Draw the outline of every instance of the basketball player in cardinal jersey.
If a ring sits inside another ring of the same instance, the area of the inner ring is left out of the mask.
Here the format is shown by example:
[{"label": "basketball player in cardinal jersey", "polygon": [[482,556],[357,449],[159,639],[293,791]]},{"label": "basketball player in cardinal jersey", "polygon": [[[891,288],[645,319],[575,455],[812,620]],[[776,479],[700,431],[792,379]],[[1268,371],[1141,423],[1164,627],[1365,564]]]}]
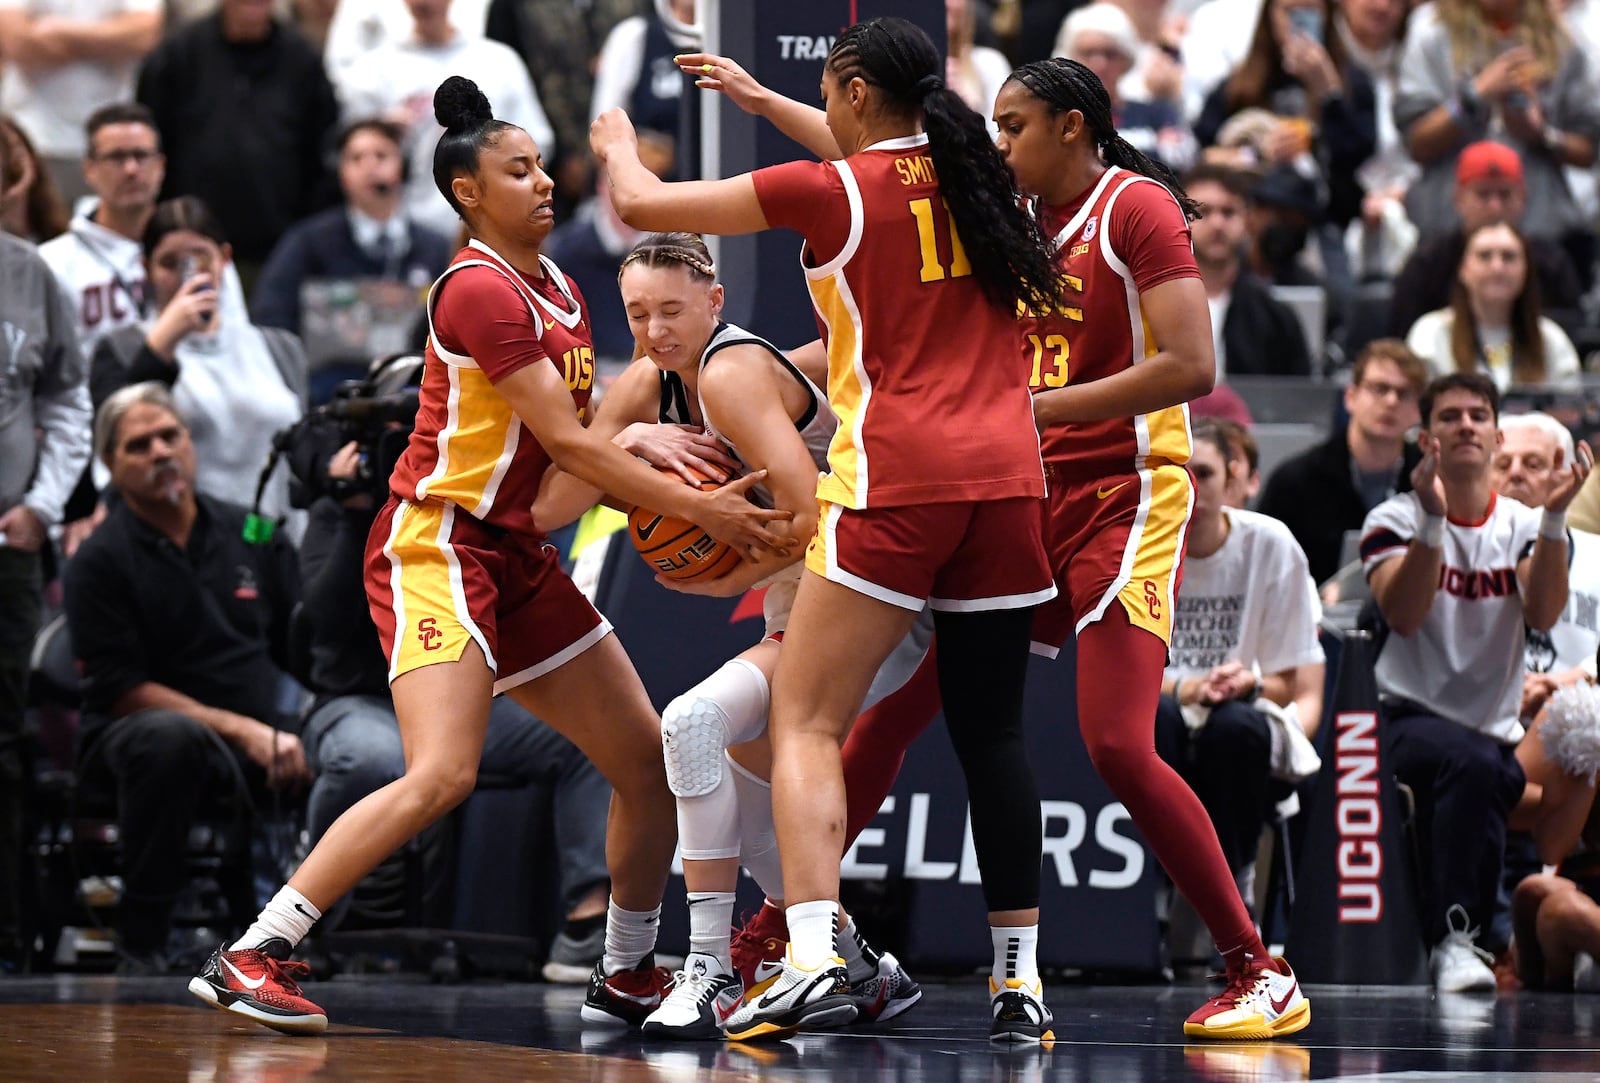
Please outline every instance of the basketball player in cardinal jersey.
[{"label": "basketball player in cardinal jersey", "polygon": [[847,817],[839,748],[880,665],[926,603],[934,609],[941,685],[951,737],[966,775],[974,837],[1002,982],[991,988],[992,1038],[1037,1042],[1050,1033],[1036,969],[1040,849],[1038,797],[1022,738],[1021,701],[1031,609],[1054,594],[1037,526],[1043,477],[1013,316],[1018,304],[1054,304],[1055,279],[1036,226],[1026,215],[983,122],[943,83],[944,64],[924,32],[902,19],[880,18],[846,28],[834,42],[821,79],[824,112],[777,98],[779,128],[796,119],[806,146],[835,161],[790,163],[723,180],[663,184],[638,163],[632,126],[620,110],[603,114],[592,127],[591,144],[608,169],[617,210],[635,228],[686,229],[728,234],[789,227],[806,238],[801,260],[829,355],[829,399],[840,422],[818,490],[820,515],[772,685],[773,795],[791,940],[782,969],[729,1019],[732,1038],[784,1037],[803,1025],[838,1018],[849,976],[836,947],[838,874]]},{"label": "basketball player in cardinal jersey", "polygon": [[1106,90],[1089,68],[1061,58],[1023,64],[1003,85],[994,104],[999,146],[1042,226],[1071,299],[1057,307],[1023,312],[1023,341],[1050,486],[1044,531],[1061,594],[1037,612],[1035,648],[1052,657],[1067,634],[1076,633],[1079,727],[1097,771],[1127,809],[1175,884],[1201,915],[1226,962],[1228,987],[1187,1019],[1184,1033],[1200,1037],[1261,1038],[1296,1032],[1309,1022],[1309,1007],[1286,963],[1268,956],[1236,887],[1206,811],[1186,784],[1156,754],[1152,737],[1194,489],[1186,465],[1191,452],[1186,402],[1212,387],[1215,366],[1207,301],[1192,252],[1187,221],[1196,209],[1162,170],[1117,135]]},{"label": "basketball player in cardinal jersey", "polygon": [[346,810],[238,942],[220,947],[188,988],[204,1002],[289,1033],[316,1033],[326,1028],[326,1014],[302,994],[292,976],[307,969],[288,957],[319,916],[391,852],[466,798],[473,788],[493,695],[504,692],[574,742],[614,786],[606,841],[612,884],[604,954],[595,969],[582,1013],[587,1021],[638,1025],[659,1003],[670,977],[652,961],[661,900],[676,840],[672,794],[666,785],[657,719],[641,682],[608,625],[565,574],[529,509],[552,462],[618,496],[695,522],[753,558],[788,544],[762,524],[789,516],[751,504],[744,493],[764,479],[760,470],[707,494],[665,477],[582,426],[595,372],[587,311],[571,282],[540,250],[552,226],[551,181],[527,132],[492,117],[488,101],[470,80],[451,76],[434,96],[443,133],[435,152],[434,181],[474,237],[429,292],[430,330],[416,428],[390,480],[390,500],[376,520],[366,548],[369,603],[390,663],[393,699],[405,751],[406,774]]}]

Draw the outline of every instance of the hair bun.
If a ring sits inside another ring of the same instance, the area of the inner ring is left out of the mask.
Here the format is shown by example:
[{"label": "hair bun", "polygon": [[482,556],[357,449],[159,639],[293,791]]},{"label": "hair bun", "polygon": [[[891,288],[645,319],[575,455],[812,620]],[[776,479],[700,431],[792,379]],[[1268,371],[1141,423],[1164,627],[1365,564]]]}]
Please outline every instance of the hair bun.
[{"label": "hair bun", "polygon": [[459,76],[450,76],[437,89],[433,99],[435,118],[448,131],[461,131],[473,128],[493,119],[493,113],[489,102],[476,83],[469,79]]}]

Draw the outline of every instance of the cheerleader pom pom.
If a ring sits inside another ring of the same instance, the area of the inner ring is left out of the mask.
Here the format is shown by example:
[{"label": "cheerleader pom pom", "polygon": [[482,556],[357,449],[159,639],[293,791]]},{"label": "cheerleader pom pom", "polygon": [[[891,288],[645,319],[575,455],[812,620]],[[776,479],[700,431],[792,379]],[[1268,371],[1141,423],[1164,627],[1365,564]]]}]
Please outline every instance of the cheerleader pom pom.
[{"label": "cheerleader pom pom", "polygon": [[1547,702],[1545,720],[1540,724],[1539,733],[1547,757],[1565,773],[1585,780],[1593,786],[1600,771],[1600,687],[1583,682],[1558,690]]}]

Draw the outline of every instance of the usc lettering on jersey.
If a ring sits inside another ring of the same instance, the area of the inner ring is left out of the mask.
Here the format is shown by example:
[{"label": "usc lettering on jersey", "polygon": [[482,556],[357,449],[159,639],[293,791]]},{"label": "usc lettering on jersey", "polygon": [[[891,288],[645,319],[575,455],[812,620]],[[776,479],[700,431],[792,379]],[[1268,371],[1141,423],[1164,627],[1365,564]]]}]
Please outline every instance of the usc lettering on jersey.
[{"label": "usc lettering on jersey", "polygon": [[[1056,267],[1082,298],[1045,313],[1022,311],[1023,353],[1033,391],[1099,380],[1133,366],[1159,351],[1139,301],[1140,293],[1169,280],[1198,276],[1186,217],[1169,191],[1158,182],[1115,166],[1080,200],[1061,209],[1038,208],[1040,223],[1053,249]],[[1052,427],[1042,435],[1043,456],[1079,477],[1110,475],[1150,466],[1187,463],[1191,451],[1186,404],[1132,417]]]},{"label": "usc lettering on jersey", "polygon": [[818,498],[853,509],[922,503],[999,499],[1043,495],[1043,473],[1026,385],[1027,370],[1017,362],[1015,321],[985,299],[940,193],[925,134],[880,142],[840,162],[794,162],[760,170],[752,178],[768,223],[803,234],[802,264],[829,358],[828,396],[839,421]]},{"label": "usc lettering on jersey", "polygon": [[[493,385],[529,364],[550,362],[562,374],[580,419],[587,408],[595,375],[589,319],[579,293],[553,261],[541,256],[545,278],[529,279],[476,239],[463,249],[430,289],[427,304],[430,330],[416,426],[391,478],[391,493],[406,502],[449,501],[483,522],[508,530],[536,532],[530,508],[551,459]],[[476,354],[465,351],[463,337],[480,343]]]}]

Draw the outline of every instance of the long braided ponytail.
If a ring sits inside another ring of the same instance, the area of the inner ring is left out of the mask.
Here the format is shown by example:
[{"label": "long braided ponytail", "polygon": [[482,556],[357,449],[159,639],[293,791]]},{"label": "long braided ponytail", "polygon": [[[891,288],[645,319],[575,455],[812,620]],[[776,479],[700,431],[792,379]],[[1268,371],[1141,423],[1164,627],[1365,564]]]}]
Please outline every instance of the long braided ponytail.
[{"label": "long braided ponytail", "polygon": [[1103,84],[1091,70],[1077,61],[1058,57],[1024,64],[1013,71],[1008,81],[1016,81],[1049,106],[1053,115],[1073,109],[1079,110],[1102,158],[1107,164],[1123,168],[1158,181],[1171,192],[1188,219],[1200,217],[1198,204],[1189,198],[1169,169],[1140,152],[1117,133],[1112,117],[1110,98]]},{"label": "long braided ponytail", "polygon": [[939,185],[979,285],[988,299],[1010,313],[1020,305],[1038,309],[1054,303],[1059,288],[1044,239],[1035,220],[1023,212],[1014,182],[982,119],[942,79],[943,63],[927,34],[907,20],[885,17],[851,25],[838,36],[827,60],[827,68],[842,85],[857,77],[882,91],[892,103],[910,114],[920,113]]}]

